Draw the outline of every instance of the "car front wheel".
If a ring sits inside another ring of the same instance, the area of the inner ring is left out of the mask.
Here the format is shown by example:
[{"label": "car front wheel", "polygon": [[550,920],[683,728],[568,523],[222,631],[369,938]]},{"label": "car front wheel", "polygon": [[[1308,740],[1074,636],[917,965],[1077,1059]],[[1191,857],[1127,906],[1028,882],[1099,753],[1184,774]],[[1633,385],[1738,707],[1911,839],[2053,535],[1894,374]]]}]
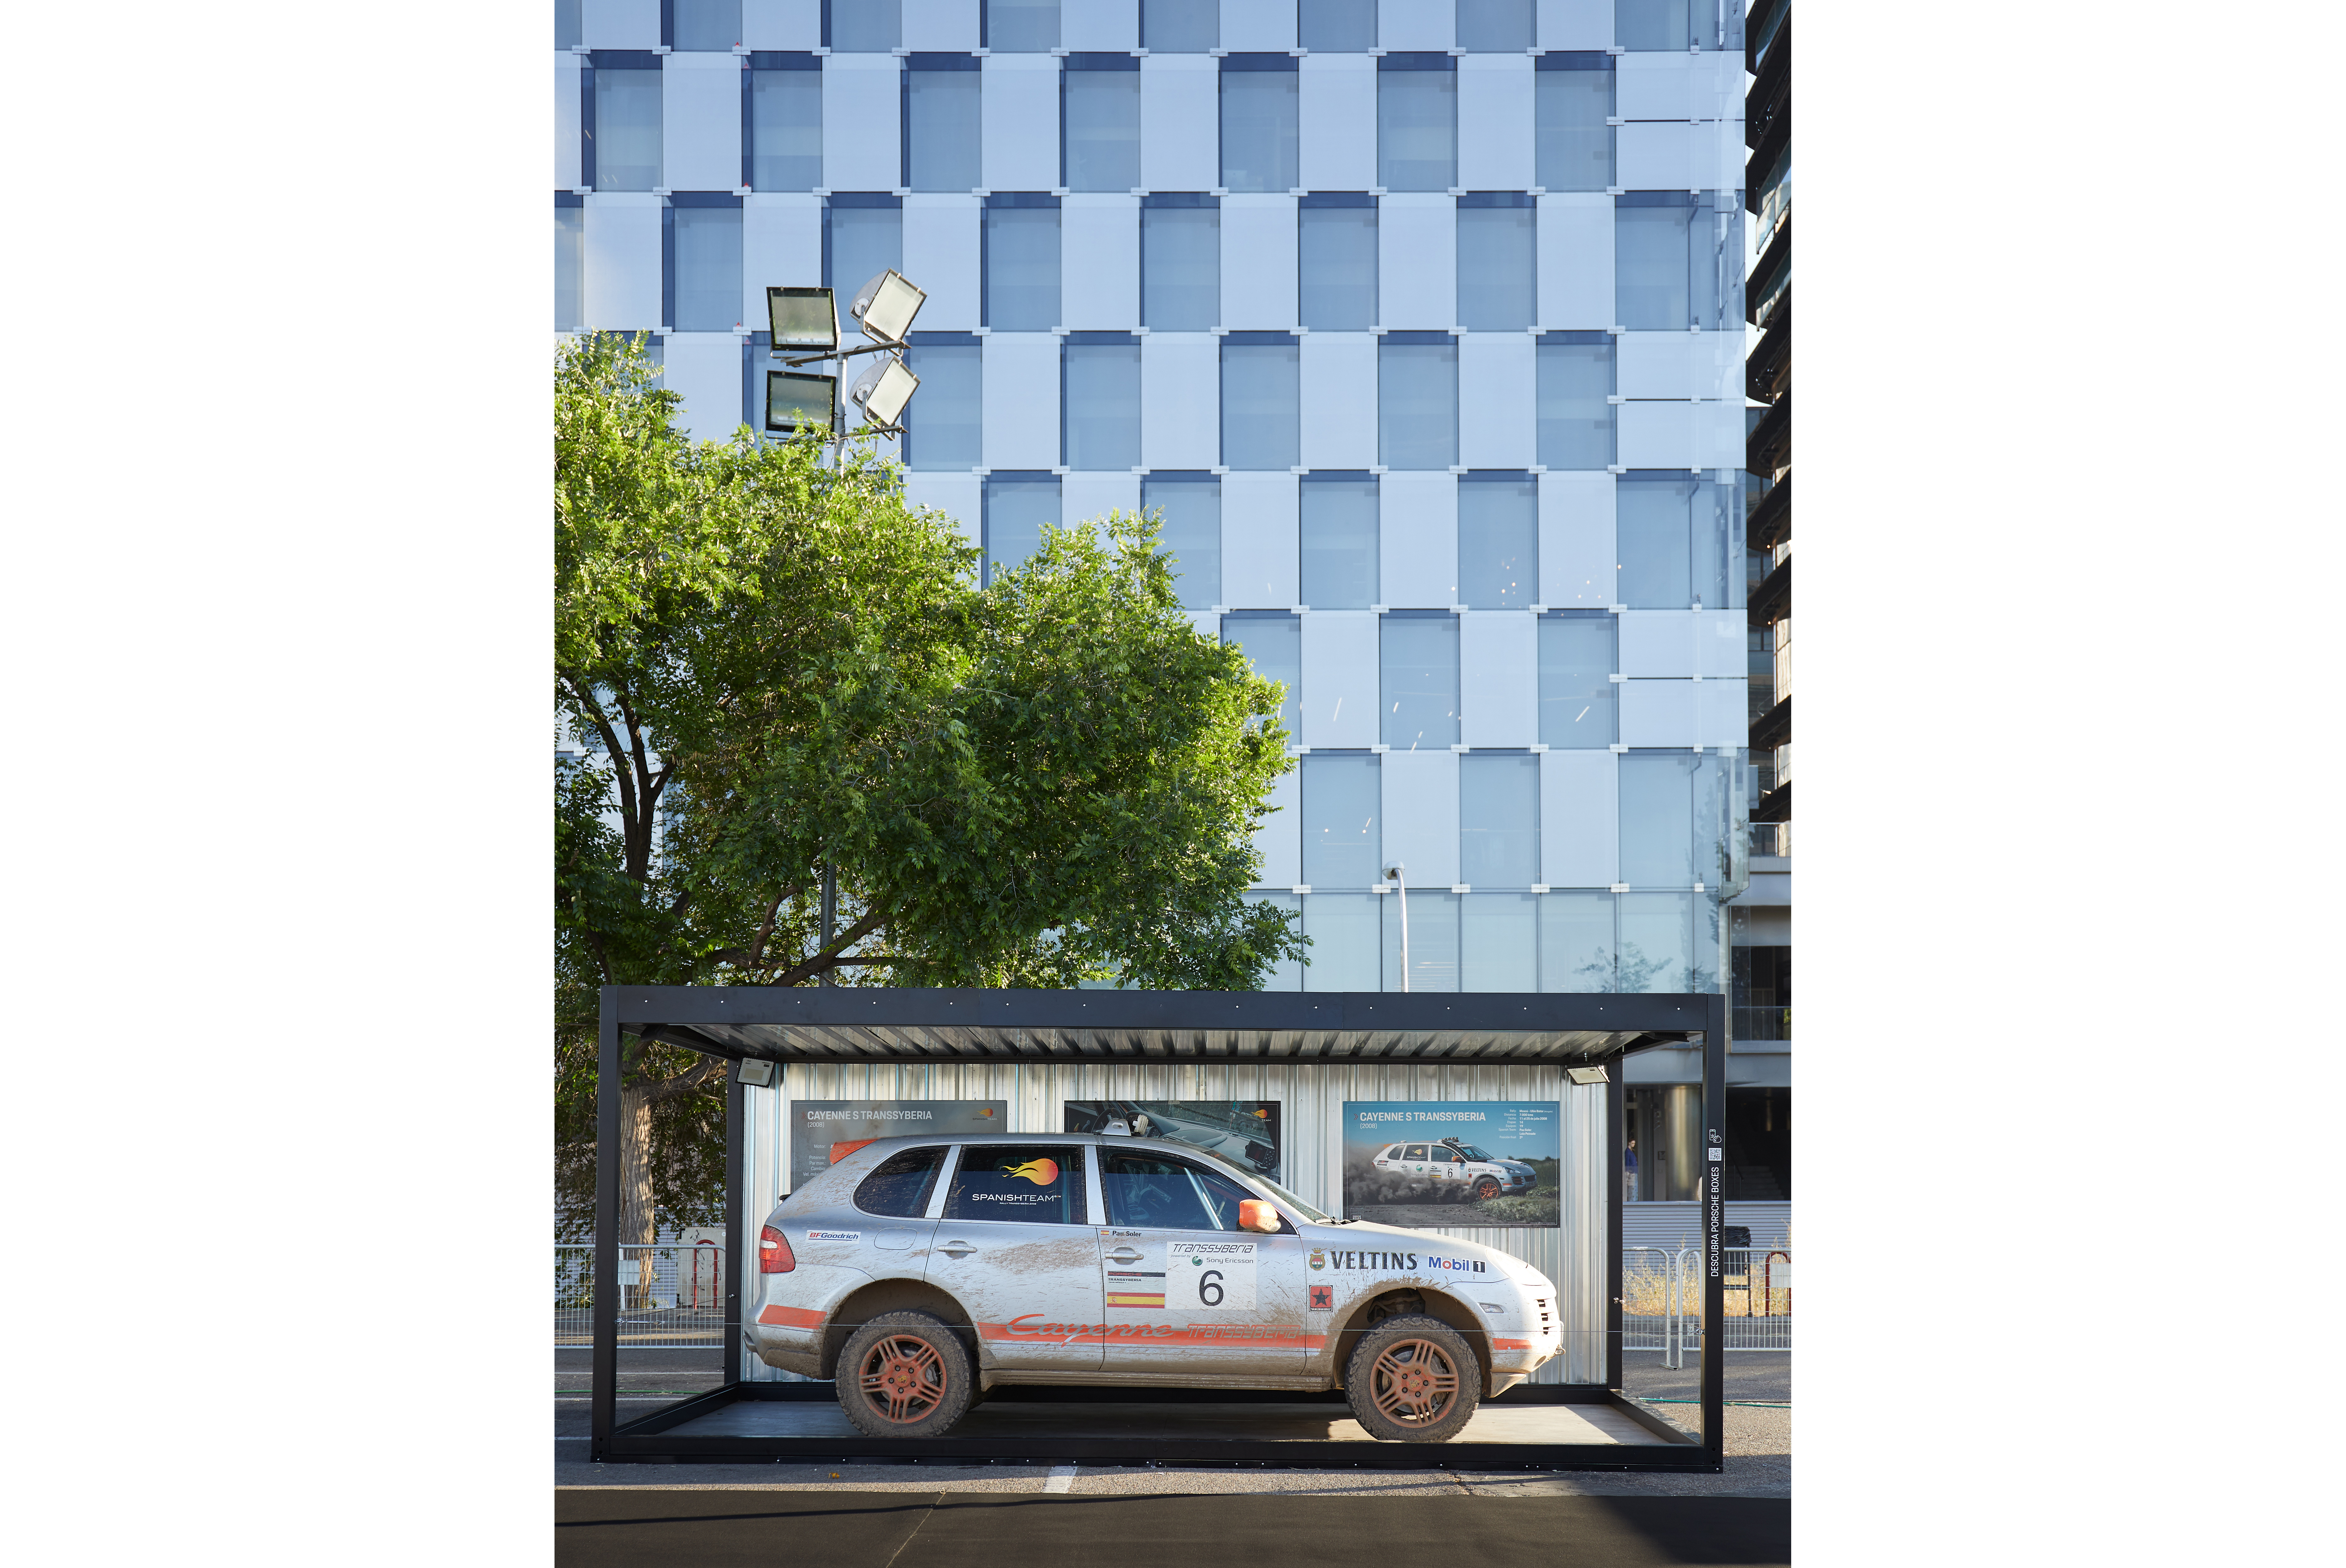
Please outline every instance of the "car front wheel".
[{"label": "car front wheel", "polygon": [[879,1315],[856,1330],[842,1351],[836,1373],[836,1394],[844,1413],[862,1432],[873,1437],[926,1438],[941,1435],[957,1423],[972,1406],[975,1380],[970,1359],[957,1334],[938,1318],[922,1311],[899,1311]]},{"label": "car front wheel", "polygon": [[1447,1441],[1464,1429],[1480,1403],[1481,1372],[1472,1349],[1455,1330],[1430,1316],[1412,1314],[1385,1319],[1361,1338],[1347,1364],[1345,1385],[1348,1402],[1362,1428],[1380,1441]]},{"label": "car front wheel", "polygon": [[1503,1189],[1501,1185],[1494,1177],[1484,1176],[1475,1183],[1473,1195],[1477,1201],[1487,1201],[1502,1196]]}]

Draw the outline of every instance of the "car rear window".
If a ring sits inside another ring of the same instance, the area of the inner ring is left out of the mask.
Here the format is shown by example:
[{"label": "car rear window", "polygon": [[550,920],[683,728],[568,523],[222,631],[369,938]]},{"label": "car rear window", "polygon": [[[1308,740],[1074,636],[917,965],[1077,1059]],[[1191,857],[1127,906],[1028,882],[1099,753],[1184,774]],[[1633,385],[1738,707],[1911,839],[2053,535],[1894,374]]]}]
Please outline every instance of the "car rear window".
[{"label": "car rear window", "polygon": [[1421,1144],[1408,1145],[1404,1150],[1402,1157],[1411,1160],[1423,1160],[1427,1158],[1427,1145]]},{"label": "car rear window", "polygon": [[1079,1225],[1086,1223],[1081,1145],[965,1145],[944,1207],[944,1219]]},{"label": "car rear window", "polygon": [[859,1185],[853,1198],[857,1207],[866,1213],[884,1217],[924,1217],[932,1191],[948,1149],[944,1145],[902,1150],[891,1156]]}]

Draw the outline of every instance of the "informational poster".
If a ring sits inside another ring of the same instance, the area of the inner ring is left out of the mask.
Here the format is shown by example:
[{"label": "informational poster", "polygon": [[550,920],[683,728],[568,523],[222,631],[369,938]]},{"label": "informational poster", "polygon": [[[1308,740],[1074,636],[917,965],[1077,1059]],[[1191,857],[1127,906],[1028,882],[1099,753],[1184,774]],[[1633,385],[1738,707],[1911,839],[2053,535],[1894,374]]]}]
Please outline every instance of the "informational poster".
[{"label": "informational poster", "polygon": [[882,1100],[874,1101],[795,1101],[790,1104],[791,1130],[790,1167],[792,1190],[856,1148],[877,1138],[921,1135],[947,1137],[1008,1131],[1007,1101]]},{"label": "informational poster", "polygon": [[1342,1109],[1342,1190],[1344,1217],[1399,1226],[1554,1227],[1559,1224],[1560,1108],[1556,1103],[1454,1102],[1344,1102]]},{"label": "informational poster", "polygon": [[1166,1101],[1094,1100],[1065,1102],[1064,1131],[1074,1133],[1116,1133],[1178,1141],[1206,1150],[1239,1167],[1278,1180],[1280,1173],[1280,1118],[1279,1102]]}]

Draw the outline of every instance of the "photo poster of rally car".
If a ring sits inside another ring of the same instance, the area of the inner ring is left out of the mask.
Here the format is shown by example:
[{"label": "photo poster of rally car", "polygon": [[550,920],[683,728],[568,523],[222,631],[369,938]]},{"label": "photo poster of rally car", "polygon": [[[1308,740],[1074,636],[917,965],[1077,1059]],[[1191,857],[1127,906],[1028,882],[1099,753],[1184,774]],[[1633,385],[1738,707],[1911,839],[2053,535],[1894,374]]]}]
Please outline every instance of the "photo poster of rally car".
[{"label": "photo poster of rally car", "polygon": [[1344,1217],[1412,1227],[1473,1226],[1554,1228],[1559,1225],[1559,1105],[1493,1102],[1347,1102],[1343,1104],[1342,1195]]},{"label": "photo poster of rally car", "polygon": [[1213,1153],[1243,1170],[1250,1170],[1274,1180],[1280,1179],[1281,1151],[1279,1102],[1149,1101],[1066,1101],[1064,1132],[1084,1134],[1127,1134],[1182,1142]]},{"label": "photo poster of rally car", "polygon": [[790,1104],[790,1191],[858,1147],[877,1138],[932,1135],[941,1137],[1009,1131],[1006,1100],[888,1100],[855,1101],[806,1101]]}]

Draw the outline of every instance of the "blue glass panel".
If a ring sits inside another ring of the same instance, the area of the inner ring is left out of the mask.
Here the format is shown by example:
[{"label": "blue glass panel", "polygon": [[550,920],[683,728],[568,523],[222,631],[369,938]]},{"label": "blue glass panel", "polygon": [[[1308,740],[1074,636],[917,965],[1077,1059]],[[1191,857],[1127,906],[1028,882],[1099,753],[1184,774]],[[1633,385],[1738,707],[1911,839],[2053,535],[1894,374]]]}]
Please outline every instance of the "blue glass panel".
[{"label": "blue glass panel", "polygon": [[1307,949],[1308,966],[1304,971],[1304,990],[1311,992],[1373,992],[1381,989],[1380,935],[1380,896],[1365,891],[1310,894],[1302,898],[1303,932],[1312,944]]},{"label": "blue glass panel", "polygon": [[751,181],[753,188],[762,191],[811,191],[822,186],[821,75],[818,71],[752,69],[751,75]]},{"label": "blue glass panel", "polygon": [[1141,0],[1141,45],[1152,52],[1205,53],[1218,46],[1219,0]]},{"label": "blue glass panel", "polygon": [[740,209],[679,207],[675,209],[675,330],[688,331],[730,331],[740,325],[743,300],[741,234],[741,215]]},{"label": "blue glass panel", "polygon": [[1222,185],[1230,191],[1285,193],[1298,184],[1298,75],[1293,71],[1244,71],[1226,69],[1220,73],[1220,135]]},{"label": "blue glass panel", "polygon": [[1400,343],[1389,336],[1379,343],[1380,453],[1384,466],[1399,469],[1447,469],[1457,462],[1457,351],[1454,343]]},{"label": "blue glass panel", "polygon": [[899,0],[824,0],[826,26],[825,45],[836,52],[887,52],[902,46]]},{"label": "blue glass panel", "polygon": [[1403,897],[1398,894],[1382,897],[1382,990],[1402,991],[1402,926],[1407,923],[1407,989],[1413,993],[1454,993],[1459,990],[1459,895],[1447,891],[1416,890]]},{"label": "blue glass panel", "polygon": [[1147,204],[1142,210],[1142,323],[1154,331],[1206,331],[1219,324],[1219,286],[1220,271],[1219,210],[1212,207],[1167,207]]},{"label": "blue glass panel", "polygon": [[1474,887],[1529,887],[1538,881],[1539,761],[1535,755],[1474,752],[1460,758],[1460,881]]},{"label": "blue glass panel", "polygon": [[1300,487],[1300,602],[1317,609],[1365,609],[1379,601],[1379,492],[1375,476],[1364,474],[1338,480],[1319,474],[1306,476]]},{"label": "blue glass panel", "polygon": [[1616,384],[1614,347],[1608,342],[1582,344],[1543,341],[1537,349],[1536,435],[1538,462],[1548,469],[1599,471],[1613,464],[1616,450],[1616,407],[1608,402]]},{"label": "blue glass panel", "polygon": [[672,0],[673,31],[669,46],[678,51],[729,52],[742,41],[741,0]]},{"label": "blue glass panel", "polygon": [[1222,618],[1222,641],[1241,647],[1260,677],[1284,685],[1286,690],[1280,718],[1291,745],[1300,738],[1301,670],[1300,617],[1290,615],[1229,615]]},{"label": "blue glass panel", "polygon": [[984,524],[987,582],[1021,565],[1040,548],[1043,526],[1060,523],[1060,488],[1056,479],[1047,477],[1010,480],[997,476],[986,480],[984,501]]},{"label": "blue glass panel", "polygon": [[1455,0],[1455,38],[1458,48],[1477,52],[1512,52],[1533,47],[1535,28],[1534,0]]},{"label": "blue glass panel", "polygon": [[1060,36],[1060,0],[984,0],[984,45],[992,53],[1047,53],[1058,46]]},{"label": "blue glass panel", "polygon": [[1137,340],[1122,343],[1068,345],[1064,349],[1065,464],[1073,470],[1128,471],[1141,463],[1141,366]]},{"label": "blue glass panel", "polygon": [[1380,760],[1372,753],[1314,753],[1300,759],[1304,881],[1308,886],[1367,890],[1375,887],[1382,874]]},{"label": "blue glass panel", "polygon": [[996,331],[1046,331],[1059,324],[1060,291],[1059,214],[1056,208],[1008,208],[989,206],[984,212],[984,324]]},{"label": "blue glass panel", "polygon": [[981,74],[975,71],[915,69],[905,72],[908,184],[913,190],[969,192],[981,186]]},{"label": "blue glass panel", "polygon": [[[1387,69],[1378,71],[1379,183],[1389,190],[1430,191],[1448,189],[1456,184],[1455,74],[1454,70]],[[1392,65],[1391,56],[1380,64]]]},{"label": "blue glass panel", "polygon": [[1540,990],[1546,992],[1611,992],[1617,988],[1615,896],[1605,892],[1552,892],[1539,897],[1540,957]]},{"label": "blue glass panel", "polygon": [[1588,616],[1545,616],[1539,625],[1539,740],[1553,748],[1606,748],[1617,741],[1617,684],[1610,677],[1617,668],[1614,617],[1603,614]]},{"label": "blue glass panel", "polygon": [[1538,991],[1537,896],[1527,892],[1475,892],[1461,899],[1461,991],[1527,993]]},{"label": "blue glass panel", "polygon": [[1474,608],[1528,608],[1537,593],[1537,497],[1535,482],[1527,473],[1520,478],[1497,481],[1474,478],[1457,486],[1458,602]]},{"label": "blue glass panel", "polygon": [[649,191],[662,185],[661,70],[597,69],[594,76],[595,186],[601,190]]},{"label": "blue glass panel", "polygon": [[1458,621],[1454,615],[1386,614],[1380,621],[1381,741],[1399,749],[1445,748],[1459,742],[1459,684]]},{"label": "blue glass panel", "polygon": [[1304,205],[1299,211],[1299,290],[1301,324],[1313,331],[1366,331],[1376,324],[1378,287],[1377,209],[1372,205],[1336,208]]},{"label": "blue glass panel", "polygon": [[906,408],[903,421],[909,433],[905,446],[907,466],[917,471],[952,470],[965,471],[981,464],[982,351],[976,345],[934,346],[914,344],[908,352],[908,366],[920,382],[918,392]]},{"label": "blue glass panel", "polygon": [[1456,214],[1456,254],[1457,323],[1472,331],[1522,331],[1536,323],[1535,210],[1529,207],[1471,208],[1462,204]]},{"label": "blue glass panel", "polygon": [[1535,73],[1535,156],[1537,182],[1550,191],[1599,191],[1610,188],[1614,180],[1615,137],[1607,119],[1614,113],[1613,73],[1603,70],[1545,70]]},{"label": "blue glass panel", "polygon": [[1065,174],[1067,189],[1082,191],[1127,191],[1139,186],[1139,75],[1134,71],[1072,68],[1063,74]]},{"label": "blue glass panel", "polygon": [[1222,403],[1222,463],[1229,469],[1285,472],[1300,464],[1300,349],[1291,341],[1281,344],[1224,344],[1221,356]]},{"label": "blue glass panel", "polygon": [[1173,560],[1175,585],[1183,607],[1206,609],[1221,601],[1221,500],[1219,484],[1209,479],[1171,481],[1151,478],[1143,481],[1142,508],[1162,513],[1161,545]]}]

